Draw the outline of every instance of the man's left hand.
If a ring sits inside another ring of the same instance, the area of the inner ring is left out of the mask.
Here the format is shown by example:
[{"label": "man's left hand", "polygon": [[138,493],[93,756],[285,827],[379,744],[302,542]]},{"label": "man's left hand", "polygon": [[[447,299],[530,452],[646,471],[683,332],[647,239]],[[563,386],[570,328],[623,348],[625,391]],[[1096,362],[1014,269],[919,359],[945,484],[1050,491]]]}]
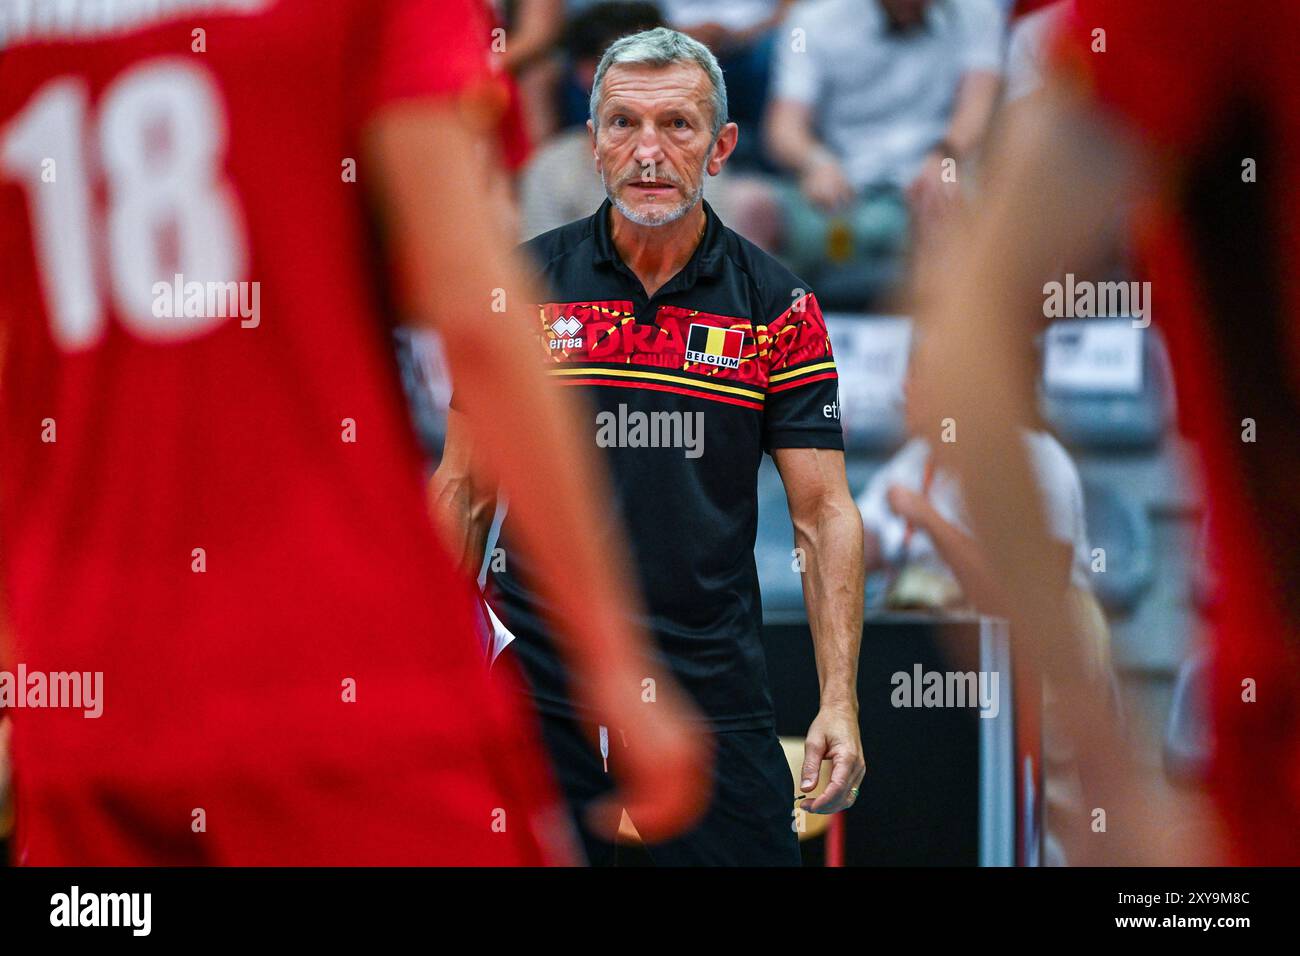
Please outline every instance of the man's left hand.
[{"label": "man's left hand", "polygon": [[825,791],[817,797],[803,802],[800,808],[808,812],[827,814],[835,813],[852,806],[856,799],[855,789],[860,786],[866,771],[856,710],[848,708],[833,708],[823,707],[811,725],[806,736],[803,764],[799,789],[806,794],[816,787],[822,761],[828,759],[832,761],[831,777]]}]

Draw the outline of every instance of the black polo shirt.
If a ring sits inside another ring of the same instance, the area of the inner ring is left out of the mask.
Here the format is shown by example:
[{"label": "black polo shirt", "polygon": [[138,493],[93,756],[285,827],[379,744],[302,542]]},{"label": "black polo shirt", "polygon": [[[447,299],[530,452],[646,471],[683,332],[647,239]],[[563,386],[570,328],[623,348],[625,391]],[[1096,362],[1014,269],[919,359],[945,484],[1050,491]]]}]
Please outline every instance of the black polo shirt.
[{"label": "black polo shirt", "polygon": [[[843,449],[835,365],[824,319],[808,287],[769,255],[725,226],[705,201],[707,224],[701,242],[685,267],[651,297],[618,255],[610,235],[608,199],[594,215],[538,236],[521,246],[551,298],[537,307],[539,354],[553,380],[578,392],[590,407],[590,434],[611,475],[615,507],[633,554],[649,629],[663,658],[718,730],[770,727],[773,715],[760,639],[761,604],[754,552],[757,524],[757,475],[763,452],[784,447]],[[508,515],[502,535],[506,571],[491,573],[489,592],[494,608],[518,637],[513,647],[543,713],[572,714],[567,679],[551,644],[531,582],[543,577],[580,590],[588,583],[567,578],[565,567],[528,568],[524,556],[511,548]],[[554,495],[584,495],[584,488],[564,486],[551,490]]]}]

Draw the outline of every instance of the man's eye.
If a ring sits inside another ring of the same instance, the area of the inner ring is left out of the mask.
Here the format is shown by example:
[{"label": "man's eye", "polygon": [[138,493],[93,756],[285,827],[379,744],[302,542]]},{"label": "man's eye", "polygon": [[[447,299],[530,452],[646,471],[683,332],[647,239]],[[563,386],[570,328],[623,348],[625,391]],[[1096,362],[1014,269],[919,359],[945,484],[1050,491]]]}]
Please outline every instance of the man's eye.
[{"label": "man's eye", "polygon": [[622,116],[617,116],[612,120],[612,125],[616,127],[625,127],[627,124],[627,118]]},{"label": "man's eye", "polygon": [[686,129],[689,125],[685,119],[681,118],[677,118],[672,121],[675,129]]}]

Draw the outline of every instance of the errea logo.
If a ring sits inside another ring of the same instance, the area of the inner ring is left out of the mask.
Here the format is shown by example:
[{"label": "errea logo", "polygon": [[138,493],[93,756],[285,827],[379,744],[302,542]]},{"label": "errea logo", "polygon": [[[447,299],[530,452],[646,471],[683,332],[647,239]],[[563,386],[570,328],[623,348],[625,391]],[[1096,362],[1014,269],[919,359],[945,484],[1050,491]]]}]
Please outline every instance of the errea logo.
[{"label": "errea logo", "polygon": [[582,348],[583,342],[581,335],[584,326],[581,321],[571,316],[565,316],[550,322],[550,348],[553,350]]}]

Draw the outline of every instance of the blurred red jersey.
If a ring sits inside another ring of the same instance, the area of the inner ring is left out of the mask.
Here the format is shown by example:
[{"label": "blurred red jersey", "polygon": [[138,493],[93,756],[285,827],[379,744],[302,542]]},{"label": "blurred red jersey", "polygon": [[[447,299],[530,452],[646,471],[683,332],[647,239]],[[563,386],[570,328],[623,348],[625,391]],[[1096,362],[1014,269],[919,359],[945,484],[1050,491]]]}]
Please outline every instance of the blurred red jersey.
[{"label": "blurred red jersey", "polygon": [[1300,185],[1290,172],[1300,160],[1300,61],[1293,46],[1300,29],[1300,7],[1290,0],[1258,0],[1249,4],[1189,3],[1178,0],[1078,0],[1069,57],[1096,95],[1159,158],[1162,194],[1151,196],[1140,218],[1140,241],[1153,289],[1154,315],[1170,339],[1184,427],[1199,439],[1206,473],[1213,545],[1222,569],[1220,604],[1214,626],[1215,785],[1243,862],[1300,865],[1300,426]]},{"label": "blurred red jersey", "polygon": [[[81,709],[22,706],[14,708],[20,844],[31,862],[540,862],[525,822],[541,801],[530,795],[508,836],[492,830],[493,818],[544,778],[510,699],[491,687],[471,625],[470,590],[437,544],[424,504],[422,464],[399,384],[367,211],[366,121],[397,100],[461,96],[491,79],[473,0],[137,0],[88,5],[2,0],[0,10],[0,548],[2,598],[12,645],[1,666],[36,672],[102,672],[102,717],[87,718]],[[77,808],[94,804],[153,833],[154,849],[97,843]]]}]

